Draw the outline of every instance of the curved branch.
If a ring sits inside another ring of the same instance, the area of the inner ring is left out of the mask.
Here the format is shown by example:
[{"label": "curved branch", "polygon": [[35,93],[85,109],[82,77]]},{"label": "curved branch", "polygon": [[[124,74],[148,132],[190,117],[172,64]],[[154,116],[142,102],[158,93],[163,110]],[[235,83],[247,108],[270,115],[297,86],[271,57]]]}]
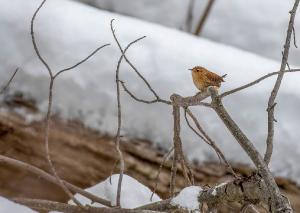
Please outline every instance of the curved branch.
[{"label": "curved branch", "polygon": [[72,66],[61,70],[56,73],[53,77],[54,78],[58,77],[60,74],[66,71],[72,70],[73,69],[85,62],[94,55],[100,50],[105,47],[111,45],[109,44],[105,44],[101,46],[96,49],[90,54],[79,62]]},{"label": "curved branch", "polygon": [[[200,124],[199,122],[193,114],[188,108],[185,108],[185,115],[184,113],[185,119],[186,121],[191,130],[197,135],[205,142],[214,149],[214,150],[219,158],[225,163],[231,174],[235,177],[237,177],[236,173],[235,173],[230,164],[221,150],[216,144],[208,135],[203,129]],[[201,133],[201,134],[195,129],[191,125],[187,117],[187,114],[191,117],[197,128]]]},{"label": "curved branch", "polygon": [[113,24],[114,18],[111,22],[111,29],[113,33],[114,38],[125,60],[128,64],[135,72],[144,82],[147,86],[148,88],[157,99],[159,99],[159,96],[157,94],[146,79],[141,75],[137,68],[132,64],[126,56],[125,54],[125,50],[122,49],[122,47],[119,42],[115,34],[115,30],[113,28]]},{"label": "curved branch", "polygon": [[147,104],[158,103],[158,102],[167,104],[168,105],[172,105],[172,102],[171,101],[167,101],[162,99],[159,97],[149,101],[150,100],[145,100],[137,97],[126,87],[125,82],[124,82],[120,80],[120,82],[125,92],[135,100],[139,102],[145,103]]},{"label": "curved branch", "polygon": [[47,62],[45,60],[40,53],[35,40],[34,29],[34,22],[37,15],[39,11],[43,6],[46,2],[48,0],[43,0],[41,4],[39,6],[34,13],[33,17],[32,15],[31,24],[31,38],[34,48],[35,51],[39,59],[44,65],[48,71],[50,77],[52,78],[53,76],[52,70],[51,69]]},{"label": "curved branch", "polygon": [[[231,90],[225,92],[219,95],[219,97],[223,98],[224,97],[240,91],[247,88],[255,85],[256,84],[257,84],[262,81],[272,76],[276,75],[280,73],[280,71],[275,72],[269,73],[249,83],[244,85]],[[299,72],[300,70],[300,69],[289,69],[291,70],[286,70],[283,72],[291,72],[291,73],[295,72]]]}]

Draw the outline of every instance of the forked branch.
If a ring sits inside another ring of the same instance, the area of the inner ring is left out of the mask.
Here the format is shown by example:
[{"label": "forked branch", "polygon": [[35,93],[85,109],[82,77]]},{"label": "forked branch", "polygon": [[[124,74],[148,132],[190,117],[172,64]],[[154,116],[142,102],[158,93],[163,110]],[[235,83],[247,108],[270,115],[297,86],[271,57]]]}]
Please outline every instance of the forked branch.
[{"label": "forked branch", "polygon": [[73,66],[62,70],[58,72],[54,75],[52,70],[45,58],[41,55],[35,38],[34,27],[35,20],[38,13],[43,6],[46,2],[46,0],[43,0],[41,4],[39,6],[34,13],[32,18],[31,21],[31,38],[34,49],[39,59],[48,71],[50,81],[49,84],[48,105],[47,112],[45,120],[45,133],[44,138],[45,150],[45,154],[48,164],[53,175],[55,176],[56,180],[65,193],[72,199],[74,203],[75,203],[82,208],[84,208],[83,207],[79,201],[75,198],[71,192],[66,186],[57,173],[55,168],[52,162],[49,150],[49,143],[50,125],[51,113],[52,109],[53,89],[54,83],[57,76],[65,71],[73,69],[81,64],[87,60],[91,57],[97,52],[101,49],[109,45],[109,44],[104,45],[99,48],[98,48],[91,54],[84,59]]},{"label": "forked branch", "polygon": [[288,27],[287,31],[286,40],[284,46],[283,56],[282,58],[280,70],[276,81],[273,89],[271,93],[269,98],[267,110],[268,116],[268,134],[266,142],[267,146],[266,151],[264,158],[265,161],[268,166],[269,163],[273,152],[273,148],[274,126],[274,114],[275,104],[276,106],[275,100],[277,96],[285,71],[286,67],[288,63],[288,59],[290,46],[291,38],[293,32],[295,16],[296,16],[296,12],[299,4],[299,0],[295,0],[295,2],[293,8],[290,12],[290,18]]}]

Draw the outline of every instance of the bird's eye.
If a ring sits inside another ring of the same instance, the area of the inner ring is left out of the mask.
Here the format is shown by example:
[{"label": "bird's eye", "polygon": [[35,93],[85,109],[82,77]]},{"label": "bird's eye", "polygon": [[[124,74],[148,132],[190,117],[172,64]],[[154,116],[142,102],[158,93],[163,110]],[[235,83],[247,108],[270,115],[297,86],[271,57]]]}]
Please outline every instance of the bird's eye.
[{"label": "bird's eye", "polygon": [[197,73],[198,72],[201,70],[197,69]]}]

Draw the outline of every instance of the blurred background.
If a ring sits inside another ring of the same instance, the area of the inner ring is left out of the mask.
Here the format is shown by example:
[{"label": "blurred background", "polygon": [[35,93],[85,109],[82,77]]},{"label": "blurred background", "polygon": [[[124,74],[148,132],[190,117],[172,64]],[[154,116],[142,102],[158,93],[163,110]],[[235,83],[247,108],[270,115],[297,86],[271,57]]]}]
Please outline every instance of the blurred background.
[{"label": "blurred background", "polygon": [[[197,91],[193,84],[188,69],[199,64],[221,75],[227,74],[226,81],[219,90],[223,92],[249,82],[268,73],[279,70],[289,17],[289,12],[293,6],[294,0],[254,0],[250,1],[236,0],[48,0],[38,15],[35,24],[35,35],[41,53],[55,72],[75,64],[89,54],[97,47],[107,43],[112,44],[102,50],[85,63],[58,78],[54,87],[53,114],[64,121],[75,121],[110,138],[115,135],[117,128],[117,115],[115,77],[115,72],[120,53],[110,31],[110,21],[115,18],[114,27],[123,47],[140,36],[147,36],[128,50],[128,57],[162,98],[168,99],[173,92],[185,96],[194,95]],[[8,91],[1,98],[1,113],[12,111],[23,117],[26,125],[43,120],[47,108],[48,78],[47,71],[36,57],[30,37],[30,20],[41,0],[0,0],[0,86],[10,77],[16,67],[21,67]],[[276,176],[284,177],[300,183],[300,166],[296,163],[300,156],[299,132],[300,120],[297,112],[300,106],[299,73],[286,74],[277,100],[274,148],[274,153],[270,167]],[[149,141],[152,146],[162,150],[168,150],[172,143],[172,125],[171,108],[162,104],[146,105],[135,101],[122,91],[123,121],[122,134],[126,140],[136,139]],[[276,78],[269,78],[258,85],[225,98],[224,103],[232,116],[263,155],[267,133],[267,102]],[[234,164],[241,163],[251,165],[249,159],[212,110],[200,107],[192,107],[203,126],[224,152],[225,156]],[[185,153],[191,161],[200,163],[209,162],[219,162],[216,154],[187,127],[182,118],[182,139]],[[148,100],[153,99],[152,95],[130,67],[124,62],[121,66],[120,76],[134,94]],[[291,68],[297,68],[300,64],[300,53],[292,40],[289,61]],[[300,29],[300,15],[295,19],[295,43]],[[7,146],[0,151],[5,154],[14,153],[11,147]],[[28,99],[32,105],[28,111]],[[5,143],[5,138],[0,138],[0,142]],[[25,100],[26,104],[20,101],[20,97]]]}]

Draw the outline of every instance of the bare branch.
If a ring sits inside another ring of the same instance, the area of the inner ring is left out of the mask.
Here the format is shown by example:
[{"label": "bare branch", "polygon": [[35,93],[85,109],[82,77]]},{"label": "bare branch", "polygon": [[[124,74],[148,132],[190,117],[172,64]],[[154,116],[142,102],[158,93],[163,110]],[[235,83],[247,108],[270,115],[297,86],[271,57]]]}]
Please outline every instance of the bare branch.
[{"label": "bare branch", "polygon": [[200,35],[203,29],[205,23],[208,17],[212,7],[215,1],[216,0],[208,0],[208,2],[205,9],[204,8],[204,12],[200,19],[198,24],[194,33],[194,35]]},{"label": "bare branch", "polygon": [[[199,122],[193,114],[188,108],[185,108],[185,119],[188,125],[195,134],[197,135],[205,142],[213,148],[219,158],[225,163],[231,174],[235,177],[237,177],[236,173],[235,173],[230,164],[221,150],[216,144],[208,135],[201,126]],[[188,117],[187,119],[187,114],[191,117],[197,128],[200,132],[200,133],[196,130],[192,126],[189,122]]]},{"label": "bare branch", "polygon": [[286,201],[286,200],[281,194],[272,174],[265,163],[262,157],[253,144],[247,137],[239,127],[233,120],[224,107],[221,100],[220,96],[218,96],[217,90],[213,87],[209,87],[208,89],[211,95],[212,99],[212,107],[231,133],[247,154],[255,165],[259,173],[262,177],[266,184],[271,197],[271,206],[275,208],[275,212],[279,212],[279,209],[283,209],[286,212],[291,212],[291,206]]},{"label": "bare branch", "polygon": [[[171,197],[173,197],[174,196],[176,179],[177,165],[178,161],[179,162],[182,168],[182,172],[188,186],[192,185],[193,179],[193,177],[191,169],[189,165],[187,165],[187,161],[184,156],[184,154],[182,148],[182,144],[180,136],[180,107],[174,104],[173,105],[173,115],[174,125],[173,130],[174,132],[173,137],[174,151],[173,162],[171,171],[170,192]],[[188,172],[192,175],[189,178]],[[171,100],[173,101],[172,97],[174,96],[171,96]]]},{"label": "bare branch", "polygon": [[8,81],[2,88],[0,91],[0,95],[5,91],[6,91],[9,86],[14,78],[19,69],[20,68],[16,68],[16,69],[13,74]]},{"label": "bare branch", "polygon": [[[36,167],[21,161],[1,155],[0,156],[0,163],[4,163],[32,173],[44,179],[45,180],[57,185],[60,186],[55,177],[40,169]],[[96,196],[86,191],[85,191],[78,187],[66,181],[63,181],[66,186],[71,190],[76,193],[80,194],[85,197],[89,199],[93,202],[99,203],[106,206],[111,207],[111,202],[104,199]]]},{"label": "bare branch", "polygon": [[159,97],[149,101],[147,100],[142,99],[137,97],[131,92],[130,92],[128,88],[126,87],[125,82],[121,81],[120,82],[125,92],[135,100],[139,102],[146,103],[146,104],[159,103],[157,102],[163,103],[169,105],[173,104],[169,101],[164,100]]},{"label": "bare branch", "polygon": [[191,33],[193,28],[192,23],[193,25],[193,17],[194,19],[193,11],[195,3],[195,0],[189,0],[188,11],[187,9],[186,24],[186,31]]},{"label": "bare branch", "polygon": [[209,96],[208,92],[207,91],[205,92],[197,93],[195,96],[183,97],[177,94],[173,94],[171,97],[173,104],[183,107],[187,107],[192,106],[202,105],[203,103],[202,101]]},{"label": "bare branch", "polygon": [[49,148],[49,140],[50,120],[52,104],[52,96],[54,80],[53,73],[51,69],[45,60],[41,55],[38,48],[35,40],[34,31],[34,23],[36,16],[46,1],[47,0],[44,0],[37,9],[34,14],[31,20],[31,36],[34,49],[40,61],[44,64],[48,71],[50,79],[49,90],[48,101],[48,105],[47,114],[45,120],[45,130],[44,141],[46,154],[46,158],[49,165],[51,171],[56,178],[57,181],[66,194],[78,205],[82,207],[83,207],[80,203],[73,195],[70,191],[64,184],[63,182],[58,175],[54,167],[50,157]]},{"label": "bare branch", "polygon": [[[249,87],[253,86],[266,79],[272,76],[277,75],[281,72],[279,71],[275,72],[269,73],[249,83],[244,85],[231,90],[225,92],[221,94],[220,95],[221,99],[222,98],[224,97],[240,91]],[[291,73],[295,72],[299,72],[300,70],[300,69],[289,69],[291,70],[287,70],[283,71],[288,73],[291,72]]]},{"label": "bare branch", "polygon": [[268,115],[268,134],[266,142],[267,146],[266,151],[264,158],[265,161],[267,165],[268,165],[271,159],[272,154],[273,150],[273,146],[274,126],[274,109],[276,104],[275,101],[283,78],[288,61],[289,51],[290,47],[291,37],[293,31],[294,21],[296,14],[297,8],[299,4],[299,0],[295,0],[295,2],[293,8],[290,12],[290,18],[288,27],[287,32],[286,40],[284,46],[283,56],[282,58],[280,70],[276,81],[273,89],[271,93],[269,98],[267,111]]},{"label": "bare branch", "polygon": [[170,196],[173,197],[174,195],[176,183],[177,164],[177,163],[180,159],[179,158],[179,153],[178,153],[180,148],[179,147],[181,142],[180,135],[180,110],[179,106],[174,106],[173,104],[173,119],[174,123],[173,132],[174,130],[173,137],[174,151],[172,169],[171,167],[171,172],[170,191]]},{"label": "bare branch", "polygon": [[94,55],[100,50],[105,47],[111,45],[109,44],[105,44],[99,47],[90,54],[87,57],[83,59],[79,62],[72,66],[61,70],[56,73],[53,77],[54,78],[58,77],[60,74],[66,71],[67,71],[71,70],[84,63],[85,62]]},{"label": "bare branch", "polygon": [[124,56],[121,56],[118,62],[116,72],[116,76],[117,94],[117,99],[118,117],[118,127],[116,135],[115,143],[116,145],[116,149],[118,153],[120,162],[120,169],[118,183],[116,203],[117,206],[120,207],[121,191],[122,181],[124,170],[125,165],[123,155],[121,150],[120,149],[120,135],[122,118],[121,109],[120,91],[119,84],[119,70],[123,57]]},{"label": "bare branch", "polygon": [[45,120],[45,133],[44,137],[45,149],[46,158],[49,166],[52,173],[56,178],[57,181],[65,193],[79,206],[83,207],[80,202],[79,202],[65,185],[61,179],[58,175],[52,161],[50,155],[49,146],[49,142],[50,122],[50,118],[52,109],[53,89],[54,78],[51,77],[50,80],[49,90],[48,101],[48,105],[47,112]]},{"label": "bare branch", "polygon": [[[214,206],[220,203],[229,202],[238,202],[242,203],[245,202],[249,202],[255,205],[259,201],[267,203],[270,197],[270,195],[265,184],[260,177],[256,176],[252,176],[249,178],[244,178],[226,183],[222,183],[219,185],[205,189],[199,194],[198,199],[198,203],[206,203],[211,206]],[[170,204],[172,199],[167,199],[153,203],[152,203],[136,208],[142,210],[164,211],[171,210],[177,208]]]},{"label": "bare branch", "polygon": [[39,59],[44,65],[48,71],[50,77],[52,78],[53,76],[52,70],[51,69],[47,62],[45,60],[40,53],[35,40],[34,29],[34,22],[37,15],[39,11],[46,2],[46,0],[43,0],[41,4],[39,6],[34,13],[34,14],[31,20],[31,37],[34,48],[35,51]]},{"label": "bare branch", "polygon": [[[120,206],[121,192],[122,180],[125,166],[124,161],[123,155],[120,149],[120,134],[122,122],[121,104],[120,91],[120,85],[119,74],[120,66],[122,61],[125,56],[124,53],[128,50],[130,46],[146,37],[142,36],[144,37],[139,38],[128,44],[124,52],[122,49],[122,54],[120,58],[119,59],[116,70],[116,77],[117,93],[117,97],[118,117],[118,127],[115,140],[116,148],[117,151],[120,159],[120,173],[118,183],[117,196],[116,201],[117,199],[117,206],[121,207]],[[113,28],[113,20],[111,20],[111,31],[118,45],[121,47],[118,41]]]},{"label": "bare branch", "polygon": [[128,64],[135,72],[144,82],[147,86],[148,88],[156,98],[157,99],[159,99],[159,96],[157,94],[146,79],[141,75],[137,68],[132,64],[126,56],[125,54],[125,50],[122,49],[122,47],[119,42],[116,36],[115,32],[113,28],[113,24],[114,18],[111,22],[111,27],[113,34],[115,40],[125,60]]},{"label": "bare branch", "polygon": [[104,47],[108,45],[108,44],[104,45],[99,48],[97,48],[94,52],[84,59],[73,66],[60,71],[55,75],[53,75],[53,73],[50,67],[46,61],[41,55],[37,46],[34,33],[34,22],[38,13],[43,6],[46,2],[46,0],[43,0],[41,4],[39,6],[34,13],[32,18],[31,21],[31,38],[34,48],[35,51],[39,59],[44,65],[48,71],[50,81],[49,86],[48,103],[48,107],[46,116],[45,121],[45,133],[44,137],[45,151],[46,158],[52,173],[56,178],[57,181],[66,194],[79,206],[83,208],[83,207],[80,203],[73,195],[60,178],[57,173],[51,159],[49,149],[49,138],[50,126],[50,122],[52,107],[52,103],[53,89],[54,81],[57,76],[65,71],[70,70],[85,62],[87,60],[97,52]]},{"label": "bare branch", "polygon": [[168,159],[171,153],[171,151],[172,153],[174,149],[174,145],[164,156],[158,170],[155,180],[155,185],[150,198],[150,201],[152,201],[152,200],[157,188],[159,179],[159,176],[161,172],[161,168],[162,169],[164,164]]},{"label": "bare branch", "polygon": [[86,206],[84,211],[82,208],[80,208],[77,206],[63,203],[45,200],[35,199],[16,198],[12,200],[23,205],[25,205],[31,208],[42,212],[57,211],[67,213],[85,213],[83,212],[90,213],[159,213],[155,211],[155,212],[147,210],[142,210],[124,209],[114,208],[98,207]]}]

